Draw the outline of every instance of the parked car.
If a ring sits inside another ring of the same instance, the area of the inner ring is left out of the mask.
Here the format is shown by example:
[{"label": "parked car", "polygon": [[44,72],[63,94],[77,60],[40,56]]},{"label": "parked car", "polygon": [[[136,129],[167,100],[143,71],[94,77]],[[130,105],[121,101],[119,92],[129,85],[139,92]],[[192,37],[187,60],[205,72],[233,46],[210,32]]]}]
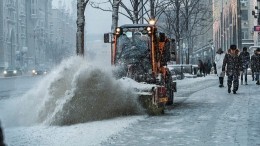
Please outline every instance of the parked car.
[{"label": "parked car", "polygon": [[187,64],[172,64],[174,65],[169,65],[167,66],[171,72],[172,74],[172,76],[175,80],[175,78],[179,80],[184,79],[184,77],[194,77],[194,76],[196,73],[198,69],[198,66],[197,65]]},{"label": "parked car", "polygon": [[22,70],[20,68],[16,68],[8,67],[9,68],[4,69],[3,73],[4,77],[18,76],[22,75]]}]

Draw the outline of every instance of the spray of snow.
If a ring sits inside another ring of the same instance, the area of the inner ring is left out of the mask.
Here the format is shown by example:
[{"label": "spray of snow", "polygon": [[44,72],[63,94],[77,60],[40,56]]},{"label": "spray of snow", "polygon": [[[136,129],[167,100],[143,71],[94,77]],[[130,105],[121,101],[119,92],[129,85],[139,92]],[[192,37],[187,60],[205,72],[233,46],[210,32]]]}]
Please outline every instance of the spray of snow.
[{"label": "spray of snow", "polygon": [[8,100],[5,104],[2,112],[0,112],[4,123],[8,126],[29,126],[35,124],[60,125],[69,125],[78,123],[82,123],[90,121],[101,120],[116,117],[127,115],[142,114],[143,110],[137,101],[137,97],[129,87],[128,82],[123,82],[120,80],[115,80],[112,75],[110,68],[101,68],[88,64],[85,60],[80,57],[72,57],[65,61],[42,80],[37,87],[34,88],[18,99]]}]

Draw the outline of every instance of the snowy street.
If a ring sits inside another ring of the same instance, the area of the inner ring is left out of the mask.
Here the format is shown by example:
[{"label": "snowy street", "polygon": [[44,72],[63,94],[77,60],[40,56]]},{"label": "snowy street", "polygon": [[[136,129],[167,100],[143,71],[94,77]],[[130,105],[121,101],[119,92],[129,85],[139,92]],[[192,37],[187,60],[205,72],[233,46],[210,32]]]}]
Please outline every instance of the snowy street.
[{"label": "snowy street", "polygon": [[178,91],[174,107],[168,110],[165,115],[158,117],[148,117],[144,120],[135,124],[115,137],[110,141],[105,143],[105,145],[194,145],[199,146],[204,145],[208,146],[219,145],[225,146],[236,145],[248,145],[252,146],[260,144],[260,110],[258,106],[260,103],[259,87],[252,82],[247,86],[243,85],[241,86],[237,95],[227,93],[227,88],[219,88],[216,84],[217,82],[216,77],[210,76],[205,77],[207,78],[187,79],[179,82]]},{"label": "snowy street", "polygon": [[[260,102],[259,87],[253,82],[249,80],[249,85],[240,85],[239,89],[236,95],[227,93],[227,87],[221,88],[218,87],[218,80],[215,75],[191,79],[177,80],[178,91],[176,95],[174,105],[170,107],[166,110],[165,115],[159,116],[149,116],[145,115],[127,116],[99,121],[90,122],[68,126],[49,126],[45,124],[40,124],[29,126],[6,126],[5,119],[1,122],[4,129],[5,139],[5,143],[10,146],[29,145],[60,145],[65,146],[75,145],[79,146],[92,145],[152,145],[184,145],[209,146],[220,145],[224,146],[237,145],[249,145],[251,146],[260,145],[260,111],[259,106]],[[0,115],[4,111],[11,111],[11,109],[1,109]],[[7,100],[0,100],[0,105],[4,104]],[[0,117],[2,119],[6,117]]]},{"label": "snowy street", "polygon": [[260,0],[0,0],[0,146],[260,146]]}]

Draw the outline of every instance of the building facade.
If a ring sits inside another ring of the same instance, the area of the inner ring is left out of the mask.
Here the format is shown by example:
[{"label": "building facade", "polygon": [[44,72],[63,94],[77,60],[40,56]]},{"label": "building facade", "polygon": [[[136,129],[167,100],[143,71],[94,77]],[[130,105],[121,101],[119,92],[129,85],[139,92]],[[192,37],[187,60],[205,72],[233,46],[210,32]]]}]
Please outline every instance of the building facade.
[{"label": "building facade", "polygon": [[18,35],[17,30],[17,4],[15,0],[4,0],[0,1],[0,15],[1,19],[0,30],[0,36],[1,40],[0,47],[0,68],[2,69],[6,66],[11,66],[15,65],[16,56],[15,55],[17,48],[18,48],[17,44],[18,38],[17,40]]},{"label": "building facade", "polygon": [[240,0],[213,0],[213,40],[214,48],[221,48],[224,50],[228,50],[229,46],[233,44],[237,45],[239,49],[242,49],[242,35],[241,16],[241,12],[240,14],[241,9]]},{"label": "building facade", "polygon": [[52,9],[52,0],[1,0],[0,3],[0,71],[7,67],[17,67],[21,68],[25,70],[29,70],[38,66],[51,66],[56,64],[54,63],[59,63],[64,56],[68,56],[75,52],[75,44],[76,40],[75,36],[76,32],[76,28],[75,19],[72,19],[71,15],[64,9]]},{"label": "building facade", "polygon": [[252,10],[254,10],[256,5],[256,0],[240,0],[241,8],[241,19],[242,35],[241,33],[242,41],[242,47],[247,47],[247,48],[251,46],[256,45],[257,42],[255,41],[258,39],[255,39],[254,25],[258,25],[256,24],[256,20],[252,14]]}]

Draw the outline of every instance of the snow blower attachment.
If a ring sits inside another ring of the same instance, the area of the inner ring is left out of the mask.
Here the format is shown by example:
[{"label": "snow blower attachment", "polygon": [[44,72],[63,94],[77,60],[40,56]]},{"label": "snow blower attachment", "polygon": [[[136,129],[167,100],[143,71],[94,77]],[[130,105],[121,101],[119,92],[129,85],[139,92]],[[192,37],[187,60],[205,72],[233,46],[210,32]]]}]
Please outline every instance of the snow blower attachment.
[{"label": "snow blower attachment", "polygon": [[167,67],[167,62],[171,60],[170,45],[171,41],[166,37],[164,33],[158,33],[156,25],[146,24],[128,24],[117,28],[115,32],[110,37],[110,34],[104,34],[104,43],[113,43],[111,50],[111,64],[117,66],[118,70],[113,74],[118,78],[131,79],[131,82],[136,82],[135,91],[139,96],[139,100],[142,105],[147,111],[148,115],[157,115],[163,113],[166,105],[172,105],[174,98],[174,92],[176,92],[176,83],[172,79],[171,73]]}]

